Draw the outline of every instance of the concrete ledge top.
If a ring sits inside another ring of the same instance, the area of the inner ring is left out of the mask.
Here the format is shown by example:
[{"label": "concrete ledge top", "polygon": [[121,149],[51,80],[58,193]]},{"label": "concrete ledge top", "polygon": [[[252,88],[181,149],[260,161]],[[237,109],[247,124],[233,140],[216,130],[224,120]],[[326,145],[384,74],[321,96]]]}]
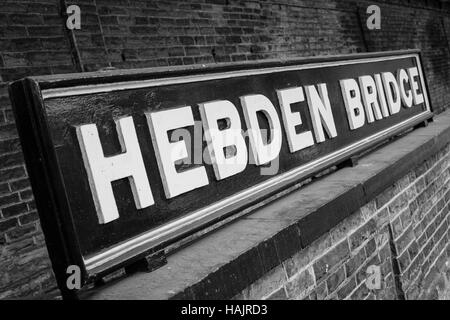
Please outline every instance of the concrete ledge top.
[{"label": "concrete ledge top", "polygon": [[304,248],[368,202],[450,142],[450,110],[434,117],[434,121],[429,126],[417,129],[362,157],[356,167],[340,169],[307,185],[274,199],[269,199],[266,204],[178,250],[167,257],[167,264],[149,273],[141,272],[126,276],[86,292],[83,297],[87,299],[230,299],[242,291],[246,287],[292,255]]}]

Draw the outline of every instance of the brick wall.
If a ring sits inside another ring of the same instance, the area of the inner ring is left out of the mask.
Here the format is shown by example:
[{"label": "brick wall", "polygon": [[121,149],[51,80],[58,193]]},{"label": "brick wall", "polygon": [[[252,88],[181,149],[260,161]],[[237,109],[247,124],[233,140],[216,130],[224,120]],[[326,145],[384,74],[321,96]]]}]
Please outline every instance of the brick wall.
[{"label": "brick wall", "polygon": [[[450,144],[443,150],[417,167],[351,216],[317,240],[306,249],[299,252],[244,290],[236,299],[404,299],[448,299],[450,264]],[[381,271],[381,288],[370,290],[366,284],[368,277],[367,270],[370,265],[379,266]]]},{"label": "brick wall", "polygon": [[[162,1],[140,0],[6,0],[0,4],[0,268],[0,298],[46,294],[54,290],[55,283],[23,161],[7,91],[7,82],[29,75],[90,71],[107,67],[128,68],[238,61],[412,48],[421,48],[424,53],[424,65],[429,84],[430,95],[435,110],[440,111],[450,107],[450,11],[448,2],[418,0],[374,1],[330,1],[292,0],[270,1],[230,0]],[[365,28],[365,7],[375,3],[380,5],[382,12],[382,30],[370,31]],[[62,13],[70,3],[81,6],[81,30],[65,30],[65,18]],[[357,249],[347,248],[352,254]]]},{"label": "brick wall", "polygon": [[39,1],[3,1],[0,5],[0,298],[35,295],[46,293],[55,289],[55,282],[47,252],[43,235],[41,231],[30,185],[24,164],[19,140],[17,134],[7,90],[7,82],[29,75],[76,72],[72,59],[71,51],[63,25],[64,21],[60,13],[59,1],[41,0]]}]

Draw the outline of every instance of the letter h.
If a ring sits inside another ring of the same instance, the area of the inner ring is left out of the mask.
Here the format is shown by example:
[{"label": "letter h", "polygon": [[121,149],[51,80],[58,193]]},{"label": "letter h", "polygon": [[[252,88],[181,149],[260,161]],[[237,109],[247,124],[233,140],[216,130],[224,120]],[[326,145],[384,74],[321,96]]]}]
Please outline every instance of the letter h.
[{"label": "letter h", "polygon": [[142,156],[137,137],[132,117],[127,117],[115,121],[118,136],[122,150],[122,153],[113,156],[105,157],[97,129],[95,124],[82,125],[76,128],[77,135],[81,150],[84,163],[88,176],[89,183],[93,197],[100,225],[105,224],[119,218],[117,205],[114,196],[111,182],[128,177],[130,183],[136,206],[139,210],[154,204],[154,200],[150,187]]}]

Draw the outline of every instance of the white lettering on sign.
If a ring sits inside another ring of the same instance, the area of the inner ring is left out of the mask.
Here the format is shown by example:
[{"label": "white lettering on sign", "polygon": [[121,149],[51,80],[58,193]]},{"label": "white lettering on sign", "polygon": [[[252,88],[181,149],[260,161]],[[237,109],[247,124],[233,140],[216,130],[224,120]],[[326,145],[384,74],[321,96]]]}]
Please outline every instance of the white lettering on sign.
[{"label": "white lettering on sign", "polygon": [[[230,100],[220,100],[198,103],[199,110],[207,144],[206,156],[209,162],[196,162],[196,166],[179,169],[180,161],[184,165],[190,165],[188,149],[191,145],[191,130],[186,129],[195,126],[192,108],[188,106],[153,112],[146,112],[145,114],[165,195],[169,199],[210,184],[204,164],[212,164],[216,180],[222,180],[244,171],[249,163],[261,166],[278,159],[282,144],[282,128],[276,108],[269,98],[261,94],[253,94],[239,97],[247,130],[243,133],[240,115],[235,105]],[[92,124],[78,126],[76,130],[98,217],[99,223],[104,224],[119,218],[118,210],[112,188],[112,182],[128,177],[137,209],[142,209],[153,205],[154,201],[137,137],[132,117],[126,117],[115,121],[122,152],[117,155],[105,157],[96,125]],[[350,130],[355,130],[369,124],[400,112],[402,105],[407,108],[424,103],[424,96],[419,87],[419,75],[417,67],[401,69],[394,74],[389,72],[340,80],[339,84]],[[294,87],[276,90],[283,125],[287,139],[289,151],[293,153],[325,141],[327,136],[331,139],[337,136],[337,132],[326,83]],[[298,130],[303,124],[301,113],[292,109],[294,104],[304,103],[301,108],[307,107],[311,120],[312,130]],[[261,114],[268,123],[269,133],[264,136],[265,130],[260,126]],[[174,142],[168,137],[175,132],[178,139]],[[249,139],[248,149],[245,140],[246,135]]]},{"label": "white lettering on sign", "polygon": [[[217,180],[221,180],[241,172],[246,168],[248,161],[248,153],[245,141],[242,135],[241,122],[237,109],[230,101],[223,100],[199,104],[200,113],[205,131],[205,135],[207,142],[211,160]],[[218,124],[218,120],[226,120],[227,128],[220,130]],[[225,154],[225,148],[234,147],[235,153],[231,156]]]},{"label": "white lettering on sign", "polygon": [[299,112],[292,112],[291,105],[297,103],[301,102],[305,100],[302,87],[297,87],[277,91],[277,94],[281,110],[283,122],[286,132],[289,148],[291,153],[295,152],[310,146],[314,145],[313,135],[312,135],[311,131],[308,131],[297,134],[295,128],[303,123]]},{"label": "white lettering on sign", "polygon": [[130,183],[135,202],[137,208],[140,209],[153,205],[154,201],[150,187],[135,129],[132,117],[127,117],[115,121],[119,140],[123,153],[105,158],[96,125],[94,124],[83,125],[76,128],[77,137],[79,141],[84,162],[100,225],[105,224],[119,218],[119,214],[113,192],[111,182],[128,177]]},{"label": "white lettering on sign", "polygon": [[168,136],[168,131],[191,126],[195,126],[191,108],[187,106],[179,108],[150,113],[146,113],[147,120],[151,133],[152,140],[163,185],[166,197],[170,199],[176,196],[203,186],[208,185],[209,182],[206,173],[205,168],[201,166],[180,172],[176,170],[175,162],[188,157],[186,144],[184,141],[170,142]]},{"label": "white lettering on sign", "polygon": [[[415,67],[407,70],[399,69],[396,78],[392,72],[386,72],[372,76],[368,75],[359,76],[358,82],[354,79],[344,79],[339,81],[350,128],[352,130],[360,128],[364,126],[366,122],[369,123],[388,117],[399,112],[403,103],[405,107],[409,108],[414,105],[418,105],[424,102],[423,94],[419,90],[419,85],[416,78],[419,70]],[[406,86],[409,85],[410,89]]]},{"label": "white lettering on sign", "polygon": [[359,87],[357,82],[353,79],[345,79],[340,81],[340,85],[344,102],[345,107],[348,118],[349,125],[351,130],[357,129],[363,126],[365,122],[365,116],[361,99],[361,95]]},{"label": "white lettering on sign", "polygon": [[[256,165],[262,165],[268,163],[277,158],[280,151],[282,142],[281,127],[279,119],[274,106],[270,100],[262,94],[241,97],[241,102],[243,109],[245,120],[247,125],[252,157]],[[258,111],[259,112],[263,113],[269,123],[270,131],[269,135],[271,140],[264,143],[260,127],[257,116]]]},{"label": "white lettering on sign", "polygon": [[[397,80],[399,84],[400,94],[404,105],[409,108],[412,107],[413,103],[413,98],[412,91],[410,90],[406,90],[405,85],[405,83],[409,83],[409,77],[407,73],[404,69],[400,69],[397,74]],[[406,92],[408,91],[409,93]]]},{"label": "white lettering on sign", "polygon": [[383,118],[378,101],[378,96],[374,79],[370,75],[367,75],[359,77],[359,84],[361,88],[362,98],[368,122],[370,123],[376,120],[380,120]]},{"label": "white lettering on sign", "polygon": [[414,104],[416,105],[420,104],[424,102],[424,98],[422,93],[418,91],[419,89],[419,85],[416,78],[418,77],[418,71],[417,67],[413,67],[408,69],[408,73],[411,86],[412,94],[413,94]]},{"label": "white lettering on sign", "polygon": [[382,75],[382,80],[387,100],[389,111],[391,115],[395,114],[399,112],[401,107],[401,101],[399,87],[397,83],[397,80],[394,75],[390,72],[383,72]]},{"label": "white lettering on sign", "polygon": [[390,116],[387,105],[386,98],[382,82],[381,76],[380,74],[376,74],[374,75],[375,79],[376,87],[379,98],[380,105],[383,117],[385,117],[385,118]]},{"label": "white lettering on sign", "polygon": [[313,126],[316,139],[318,143],[325,141],[324,128],[330,138],[333,138],[337,136],[337,134],[333,116],[327,90],[326,84],[322,83],[317,85],[319,90],[318,92],[314,86],[306,86],[305,90]]}]

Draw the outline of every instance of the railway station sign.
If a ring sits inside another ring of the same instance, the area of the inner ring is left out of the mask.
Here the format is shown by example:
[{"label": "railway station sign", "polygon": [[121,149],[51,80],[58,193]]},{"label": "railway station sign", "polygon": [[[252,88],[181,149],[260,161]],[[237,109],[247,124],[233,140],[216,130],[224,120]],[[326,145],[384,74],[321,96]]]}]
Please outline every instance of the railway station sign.
[{"label": "railway station sign", "polygon": [[329,57],[198,66],[115,71],[25,78],[12,84],[10,89],[26,162],[49,250],[58,251],[61,269],[70,264],[80,264],[87,278],[98,275],[160,249],[331,166],[338,164],[388,138],[424,122],[432,115],[419,51],[397,51]]}]

